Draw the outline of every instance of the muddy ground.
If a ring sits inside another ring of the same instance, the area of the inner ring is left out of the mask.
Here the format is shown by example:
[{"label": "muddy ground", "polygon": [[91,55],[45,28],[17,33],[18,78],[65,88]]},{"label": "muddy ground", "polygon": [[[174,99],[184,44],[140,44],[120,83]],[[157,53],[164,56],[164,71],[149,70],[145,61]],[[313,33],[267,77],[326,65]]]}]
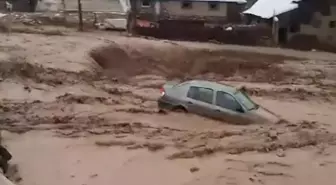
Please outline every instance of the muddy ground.
[{"label": "muddy ground", "polygon": [[[4,141],[14,155],[13,163],[17,164],[22,180],[18,184],[29,185],[62,184],[66,185],[121,184],[157,184],[166,185],[208,184],[212,185],[219,184],[241,185],[258,184],[276,185],[281,184],[296,184],[314,185],[318,183],[331,184],[336,180],[332,173],[336,168],[336,128],[335,124],[336,98],[336,58],[333,54],[314,52],[301,52],[271,48],[259,48],[184,42],[176,42],[126,37],[111,33],[80,33],[70,32],[66,35],[58,36],[31,34],[18,34],[0,35],[0,91],[0,107]],[[211,120],[193,115],[174,113],[159,113],[156,106],[156,100],[159,95],[159,88],[168,80],[184,80],[187,79],[207,79],[238,86],[245,86],[255,101],[280,115],[285,121],[275,124],[236,125]]]}]

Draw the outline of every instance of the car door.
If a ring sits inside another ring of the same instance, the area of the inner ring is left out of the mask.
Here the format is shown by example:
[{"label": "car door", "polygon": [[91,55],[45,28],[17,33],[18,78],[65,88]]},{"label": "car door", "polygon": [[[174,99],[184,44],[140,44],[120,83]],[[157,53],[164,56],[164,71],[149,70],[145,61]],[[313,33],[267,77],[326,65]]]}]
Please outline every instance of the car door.
[{"label": "car door", "polygon": [[191,86],[188,91],[186,100],[186,104],[188,111],[194,113],[205,116],[210,116],[208,115],[212,112],[214,99],[214,90],[210,88],[206,88],[202,87]]},{"label": "car door", "polygon": [[216,92],[215,103],[214,116],[215,118],[233,123],[241,124],[245,124],[248,121],[243,108],[239,102],[232,95],[222,91],[218,91]]}]

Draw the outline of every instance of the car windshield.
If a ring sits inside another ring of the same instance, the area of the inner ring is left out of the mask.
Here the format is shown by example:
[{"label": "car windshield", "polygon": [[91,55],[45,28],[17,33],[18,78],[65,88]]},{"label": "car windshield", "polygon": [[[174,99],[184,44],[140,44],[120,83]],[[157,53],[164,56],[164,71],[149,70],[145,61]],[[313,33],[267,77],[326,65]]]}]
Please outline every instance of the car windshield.
[{"label": "car windshield", "polygon": [[246,94],[240,91],[237,91],[235,94],[235,96],[240,103],[246,108],[249,110],[257,109],[258,107],[258,105],[251,100]]}]

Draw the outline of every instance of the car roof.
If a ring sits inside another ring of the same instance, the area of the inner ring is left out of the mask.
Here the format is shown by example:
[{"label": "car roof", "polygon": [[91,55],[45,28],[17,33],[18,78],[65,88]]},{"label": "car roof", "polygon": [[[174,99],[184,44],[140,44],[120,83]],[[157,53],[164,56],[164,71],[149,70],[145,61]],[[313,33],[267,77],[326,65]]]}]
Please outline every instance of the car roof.
[{"label": "car roof", "polygon": [[220,90],[229,93],[234,94],[237,90],[236,88],[231,86],[214,82],[202,80],[193,80],[189,81],[183,82],[189,84],[189,86],[197,86],[201,87],[210,88],[216,90]]}]

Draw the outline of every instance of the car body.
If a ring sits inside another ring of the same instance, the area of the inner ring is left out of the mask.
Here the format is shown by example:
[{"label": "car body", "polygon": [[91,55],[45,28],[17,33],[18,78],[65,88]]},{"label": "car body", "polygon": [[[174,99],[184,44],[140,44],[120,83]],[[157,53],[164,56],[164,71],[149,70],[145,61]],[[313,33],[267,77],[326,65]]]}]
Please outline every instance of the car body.
[{"label": "car body", "polygon": [[161,96],[158,100],[158,105],[159,109],[164,110],[183,111],[193,113],[204,116],[225,121],[227,122],[241,124],[248,124],[254,122],[265,122],[274,121],[274,117],[270,119],[270,115],[265,116],[265,113],[261,114],[259,112],[260,106],[251,100],[246,93],[235,88],[234,87],[214,82],[198,80],[193,80],[180,83],[173,82],[169,82],[164,85],[161,90]]}]

